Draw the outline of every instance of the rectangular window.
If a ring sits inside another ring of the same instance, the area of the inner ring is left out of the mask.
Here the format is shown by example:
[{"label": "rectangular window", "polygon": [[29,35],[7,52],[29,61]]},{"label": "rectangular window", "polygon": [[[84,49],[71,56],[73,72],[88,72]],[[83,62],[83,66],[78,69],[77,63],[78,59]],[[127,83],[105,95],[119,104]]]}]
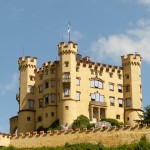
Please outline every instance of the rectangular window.
[{"label": "rectangular window", "polygon": [[45,95],[45,105],[49,104],[49,95],[47,95],[49,94]]},{"label": "rectangular window", "polygon": [[34,81],[34,76],[29,75],[31,76],[29,76],[30,80],[30,81]]},{"label": "rectangular window", "polygon": [[68,67],[69,66],[69,62],[67,61],[65,61],[64,64],[65,67]]},{"label": "rectangular window", "polygon": [[91,80],[91,87],[94,87],[94,80]]},{"label": "rectangular window", "polygon": [[121,79],[122,77],[122,75],[120,74],[118,74],[118,79]]},{"label": "rectangular window", "polygon": [[39,93],[43,92],[43,85],[40,85],[39,88]]},{"label": "rectangular window", "polygon": [[78,85],[79,87],[80,83],[80,79],[78,78],[76,78],[76,85]]},{"label": "rectangular window", "polygon": [[53,92],[51,95],[51,102],[54,103],[55,101],[55,94]]},{"label": "rectangular window", "polygon": [[42,80],[42,75],[39,75],[39,80]]},{"label": "rectangular window", "polygon": [[34,100],[30,100],[28,101],[29,103],[29,109],[34,109]]},{"label": "rectangular window", "polygon": [[126,85],[126,92],[130,92],[130,85]]},{"label": "rectangular window", "polygon": [[48,75],[48,69],[45,70],[45,75]]},{"label": "rectangular window", "polygon": [[64,78],[67,79],[69,78],[70,74],[68,73],[64,73]]},{"label": "rectangular window", "polygon": [[118,99],[119,107],[123,107],[123,100],[122,99]]},{"label": "rectangular window", "polygon": [[118,92],[122,92],[122,85],[118,85]]},{"label": "rectangular window", "polygon": [[116,119],[120,119],[120,115],[117,114],[116,117]]},{"label": "rectangular window", "polygon": [[76,92],[76,100],[80,100],[80,92]]},{"label": "rectangular window", "polygon": [[49,88],[49,82],[47,80],[45,83],[45,88]]},{"label": "rectangular window", "polygon": [[34,92],[34,87],[33,86],[29,86],[29,93],[33,94]]},{"label": "rectangular window", "polygon": [[93,93],[91,93],[91,100],[94,101],[95,101],[95,94]]},{"label": "rectangular window", "polygon": [[126,74],[125,77],[125,79],[129,79],[129,74]]},{"label": "rectangular window", "polygon": [[110,83],[109,86],[110,91],[114,91],[114,84]]},{"label": "rectangular window", "polygon": [[100,95],[100,102],[104,102],[104,95]]},{"label": "rectangular window", "polygon": [[51,80],[51,87],[55,87],[55,80]]},{"label": "rectangular window", "polygon": [[114,106],[115,102],[114,104],[114,97],[109,97],[110,101],[110,106]]},{"label": "rectangular window", "polygon": [[64,90],[64,96],[69,96],[69,91],[71,90],[67,87],[65,87]]},{"label": "rectangular window", "polygon": [[99,81],[99,88],[102,89],[103,89],[103,82],[101,81]]},{"label": "rectangular window", "polygon": [[100,99],[100,94],[99,93],[95,93],[95,101],[98,101],[99,103]]},{"label": "rectangular window", "polygon": [[51,74],[54,74],[55,72],[55,70],[54,69],[50,69]]},{"label": "rectangular window", "polygon": [[42,108],[43,106],[43,99],[39,99],[39,108]]},{"label": "rectangular window", "polygon": [[126,101],[126,107],[130,107],[131,106],[131,102],[130,98],[127,98]]},{"label": "rectangular window", "polygon": [[51,112],[51,116],[54,117],[54,112]]},{"label": "rectangular window", "polygon": [[109,73],[110,78],[114,77],[113,76],[113,73]]},{"label": "rectangular window", "polygon": [[99,81],[95,80],[95,87],[98,88],[99,86]]}]

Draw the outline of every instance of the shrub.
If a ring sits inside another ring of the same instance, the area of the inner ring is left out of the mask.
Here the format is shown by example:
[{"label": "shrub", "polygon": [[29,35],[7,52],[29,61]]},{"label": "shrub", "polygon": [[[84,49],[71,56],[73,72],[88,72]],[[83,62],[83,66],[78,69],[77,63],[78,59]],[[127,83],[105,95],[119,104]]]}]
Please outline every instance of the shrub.
[{"label": "shrub", "polygon": [[120,127],[118,126],[123,125],[123,123],[119,122],[115,119],[107,118],[103,118],[105,119],[101,119],[101,121],[105,121],[110,123],[112,126],[115,126]]}]

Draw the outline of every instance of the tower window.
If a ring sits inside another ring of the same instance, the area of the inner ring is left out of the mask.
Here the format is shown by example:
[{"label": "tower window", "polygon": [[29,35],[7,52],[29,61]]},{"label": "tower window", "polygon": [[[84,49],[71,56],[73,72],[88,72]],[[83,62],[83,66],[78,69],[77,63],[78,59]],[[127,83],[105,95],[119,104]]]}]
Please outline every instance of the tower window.
[{"label": "tower window", "polygon": [[69,87],[65,87],[64,90],[64,96],[69,96],[70,88]]},{"label": "tower window", "polygon": [[48,88],[49,86],[49,82],[47,80],[45,83],[45,88]]},{"label": "tower window", "polygon": [[49,104],[49,95],[47,95],[49,94],[45,95],[45,105]]},{"label": "tower window", "polygon": [[76,72],[79,72],[79,67],[76,67]]},{"label": "tower window", "polygon": [[42,108],[43,106],[43,99],[40,99],[39,102],[39,108]]},{"label": "tower window", "polygon": [[51,102],[54,103],[55,101],[55,94],[53,92],[51,95]]},{"label": "tower window", "polygon": [[131,105],[131,101],[128,97],[126,100],[126,107],[130,107]]},{"label": "tower window", "polygon": [[51,112],[51,116],[54,117],[54,112]]},{"label": "tower window", "polygon": [[130,85],[126,85],[126,92],[130,92]]},{"label": "tower window", "polygon": [[65,63],[64,61],[64,66],[67,67],[69,66],[69,62],[67,60]]},{"label": "tower window", "polygon": [[103,81],[95,80],[91,80],[91,87],[100,88],[98,89],[103,89]]},{"label": "tower window", "polygon": [[118,92],[122,92],[122,85],[118,85]]},{"label": "tower window", "polygon": [[80,92],[76,92],[76,100],[80,100]]},{"label": "tower window", "polygon": [[39,85],[39,93],[43,92],[43,85]]},{"label": "tower window", "polygon": [[38,116],[38,120],[36,121],[41,122],[42,120],[42,116]]},{"label": "tower window", "polygon": [[30,100],[32,99],[28,100],[29,105],[29,109],[34,109],[34,100]]},{"label": "tower window", "polygon": [[116,117],[116,119],[120,119],[120,115],[117,114]]},{"label": "tower window", "polygon": [[45,75],[48,75],[48,69],[45,70]]},{"label": "tower window", "polygon": [[32,86],[28,86],[29,88],[29,93],[33,94],[34,92],[34,87]]},{"label": "tower window", "polygon": [[27,117],[27,121],[30,121],[32,119],[29,117]]},{"label": "tower window", "polygon": [[109,97],[110,101],[110,106],[114,106],[115,104],[115,98],[113,97]]},{"label": "tower window", "polygon": [[78,78],[76,78],[76,85],[78,85],[79,87],[80,83],[80,79]]},{"label": "tower window", "polygon": [[70,75],[67,71],[67,73],[64,73],[64,78],[67,79],[68,79]]},{"label": "tower window", "polygon": [[69,110],[69,106],[65,106],[65,110]]},{"label": "tower window", "polygon": [[34,76],[29,76],[30,80],[30,81],[34,81]]},{"label": "tower window", "polygon": [[113,73],[109,73],[110,78],[114,77],[113,76]]},{"label": "tower window", "polygon": [[109,84],[109,89],[110,91],[114,91],[114,84],[112,83]]},{"label": "tower window", "polygon": [[125,74],[125,79],[129,79],[129,74]]},{"label": "tower window", "polygon": [[54,74],[55,72],[55,70],[54,69],[50,69],[51,74]]},{"label": "tower window", "polygon": [[118,74],[118,79],[121,79],[122,75],[120,74]]},{"label": "tower window", "polygon": [[42,80],[42,75],[39,75],[39,80]]},{"label": "tower window", "polygon": [[48,117],[48,113],[45,113],[45,117],[47,118]]},{"label": "tower window", "polygon": [[55,87],[55,80],[51,80],[51,87]]}]

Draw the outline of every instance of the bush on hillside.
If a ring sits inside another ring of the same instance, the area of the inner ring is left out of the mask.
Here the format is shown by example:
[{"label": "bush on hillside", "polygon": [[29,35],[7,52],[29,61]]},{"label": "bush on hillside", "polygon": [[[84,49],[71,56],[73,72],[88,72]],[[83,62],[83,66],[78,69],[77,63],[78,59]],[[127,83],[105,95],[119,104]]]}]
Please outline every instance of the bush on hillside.
[{"label": "bush on hillside", "polygon": [[115,119],[107,118],[103,118],[105,119],[101,119],[101,121],[105,121],[110,123],[112,125],[110,126],[115,126],[119,127],[119,126],[124,124],[120,122],[119,122]]}]

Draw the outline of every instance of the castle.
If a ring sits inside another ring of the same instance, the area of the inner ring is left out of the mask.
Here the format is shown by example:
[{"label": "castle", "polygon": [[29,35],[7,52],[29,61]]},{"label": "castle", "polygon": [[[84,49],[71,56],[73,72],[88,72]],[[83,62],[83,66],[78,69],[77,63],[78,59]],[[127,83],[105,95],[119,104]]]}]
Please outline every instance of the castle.
[{"label": "castle", "polygon": [[19,111],[17,116],[10,118],[10,133],[12,134],[16,132],[21,133],[32,132],[36,130],[40,127],[47,128],[56,120],[59,119],[60,124],[71,124],[78,116],[82,114],[88,117],[92,123],[99,122],[103,118],[112,118],[116,119],[120,122],[133,126],[136,124],[135,120],[140,120],[139,116],[143,114],[142,107],[142,96],[141,73],[141,56],[138,54],[130,54],[121,57],[122,61],[122,67],[115,66],[98,63],[92,61],[89,56],[83,57],[78,53],[78,47],[76,43],[69,41],[67,45],[63,42],[59,43],[58,48],[59,61],[49,62],[44,63],[41,68],[37,68],[37,57],[32,58],[28,56],[19,58],[18,62],[20,74],[19,93],[15,95],[19,105]]}]

